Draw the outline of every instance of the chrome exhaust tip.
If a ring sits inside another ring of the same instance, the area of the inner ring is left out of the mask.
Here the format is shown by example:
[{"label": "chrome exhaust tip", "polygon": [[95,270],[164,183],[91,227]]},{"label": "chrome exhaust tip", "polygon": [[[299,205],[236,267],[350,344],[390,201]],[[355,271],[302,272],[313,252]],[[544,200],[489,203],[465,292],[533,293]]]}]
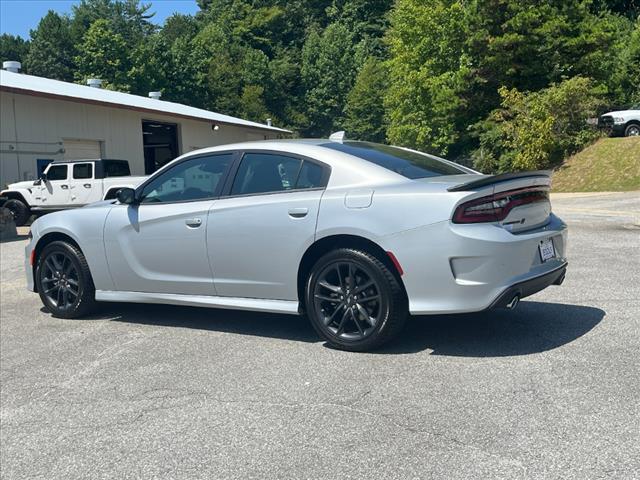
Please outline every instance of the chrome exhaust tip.
[{"label": "chrome exhaust tip", "polygon": [[506,304],[506,308],[510,310],[514,310],[517,306],[518,305],[520,300],[520,296],[517,294],[512,297],[512,299]]}]

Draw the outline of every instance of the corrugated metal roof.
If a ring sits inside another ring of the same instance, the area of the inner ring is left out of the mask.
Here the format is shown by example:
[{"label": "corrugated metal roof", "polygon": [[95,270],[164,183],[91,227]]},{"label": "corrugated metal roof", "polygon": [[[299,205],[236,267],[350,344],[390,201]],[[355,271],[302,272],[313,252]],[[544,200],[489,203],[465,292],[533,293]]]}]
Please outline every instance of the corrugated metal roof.
[{"label": "corrugated metal roof", "polygon": [[0,89],[27,94],[41,94],[58,97],[66,97],[75,101],[82,101],[148,111],[154,111],[160,113],[241,126],[283,133],[291,133],[290,131],[222,114],[177,103],[120,92],[97,88],[35,76],[0,70]]}]

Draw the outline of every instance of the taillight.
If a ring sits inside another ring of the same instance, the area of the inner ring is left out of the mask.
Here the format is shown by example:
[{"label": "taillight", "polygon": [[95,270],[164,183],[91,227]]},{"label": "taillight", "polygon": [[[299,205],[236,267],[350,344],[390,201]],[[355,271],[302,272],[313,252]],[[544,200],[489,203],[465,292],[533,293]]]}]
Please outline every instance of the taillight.
[{"label": "taillight", "polygon": [[519,206],[539,202],[548,201],[549,197],[548,192],[548,187],[536,186],[497,193],[489,196],[479,198],[462,204],[457,207],[452,218],[454,223],[474,223],[495,222],[504,220],[512,209]]}]

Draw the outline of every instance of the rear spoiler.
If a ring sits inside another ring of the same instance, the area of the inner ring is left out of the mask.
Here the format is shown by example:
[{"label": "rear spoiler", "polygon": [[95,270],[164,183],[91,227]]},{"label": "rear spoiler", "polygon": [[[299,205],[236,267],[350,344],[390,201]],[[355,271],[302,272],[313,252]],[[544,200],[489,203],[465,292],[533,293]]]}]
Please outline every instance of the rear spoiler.
[{"label": "rear spoiler", "polygon": [[447,190],[451,192],[462,191],[467,191],[507,181],[519,179],[539,177],[544,177],[549,178],[552,172],[549,169],[544,171],[534,171],[514,173],[508,173],[490,176],[451,187],[450,186]]}]

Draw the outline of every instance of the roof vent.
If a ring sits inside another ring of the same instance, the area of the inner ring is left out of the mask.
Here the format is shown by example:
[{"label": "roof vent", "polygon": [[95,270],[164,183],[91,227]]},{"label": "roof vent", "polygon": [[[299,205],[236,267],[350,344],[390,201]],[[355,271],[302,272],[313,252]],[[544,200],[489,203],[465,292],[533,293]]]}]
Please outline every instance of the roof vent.
[{"label": "roof vent", "polygon": [[272,125],[272,120],[271,118],[267,118],[266,121],[267,126],[271,127]]},{"label": "roof vent", "polygon": [[162,92],[158,91],[150,91],[148,94],[149,97],[153,99],[158,100],[161,98]]},{"label": "roof vent", "polygon": [[19,72],[21,68],[21,63],[17,61],[4,61],[2,65],[2,68],[7,71],[15,73],[19,73]]},{"label": "roof vent", "polygon": [[101,88],[102,86],[102,81],[101,79],[91,78],[86,81],[87,85],[94,88]]}]

